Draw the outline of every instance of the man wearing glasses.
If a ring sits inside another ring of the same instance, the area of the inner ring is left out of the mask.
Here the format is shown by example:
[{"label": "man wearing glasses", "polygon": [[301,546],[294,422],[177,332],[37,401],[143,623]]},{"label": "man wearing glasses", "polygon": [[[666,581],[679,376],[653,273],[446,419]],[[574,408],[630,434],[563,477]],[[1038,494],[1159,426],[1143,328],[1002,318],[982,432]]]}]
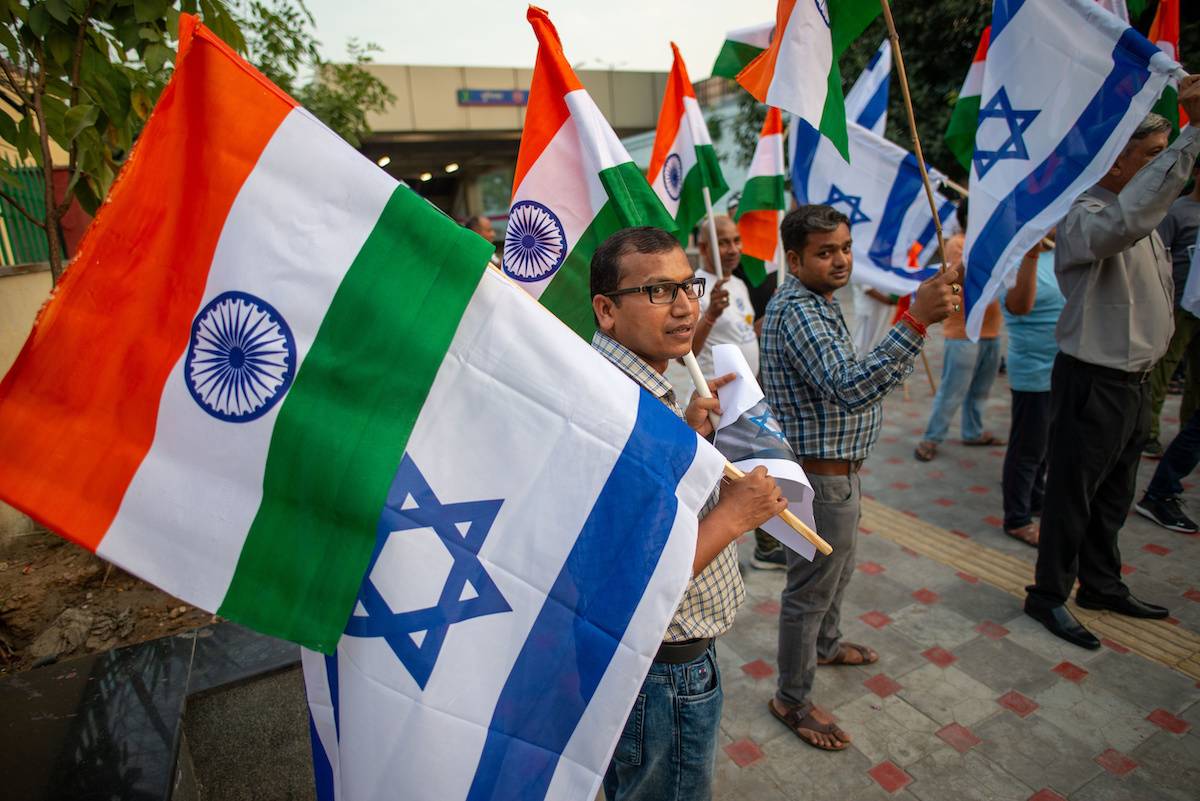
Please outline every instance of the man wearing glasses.
[{"label": "man wearing glasses", "polygon": [[[761,466],[743,479],[726,483],[712,495],[701,514],[691,582],[669,626],[622,734],[603,783],[608,801],[635,799],[641,801],[710,799],[712,772],[723,697],[714,652],[713,639],[728,630],[745,593],[737,563],[736,538],[786,509],[787,503],[775,483]],[[707,412],[720,410],[716,400],[693,397],[686,410],[679,409],[672,387],[663,376],[670,361],[690,352],[705,282],[696,276],[676,239],[661,229],[644,227],[621,230],[600,245],[591,260],[591,295],[597,327],[591,345],[705,437],[713,433]],[[712,390],[734,378],[731,374],[709,383]]]}]

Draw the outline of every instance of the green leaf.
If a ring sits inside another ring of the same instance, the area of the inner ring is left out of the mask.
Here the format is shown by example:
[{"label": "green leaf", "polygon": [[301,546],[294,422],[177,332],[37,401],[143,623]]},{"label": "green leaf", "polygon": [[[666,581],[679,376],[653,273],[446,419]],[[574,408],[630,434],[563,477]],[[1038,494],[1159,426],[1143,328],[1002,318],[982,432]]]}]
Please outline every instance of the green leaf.
[{"label": "green leaf", "polygon": [[81,17],[87,9],[88,4],[88,0],[65,0],[73,12]]},{"label": "green leaf", "polygon": [[162,70],[166,62],[173,57],[174,54],[172,49],[160,43],[156,43],[148,46],[143,57],[146,68],[152,73],[156,73]]},{"label": "green leaf", "polygon": [[151,22],[162,18],[166,11],[168,3],[161,0],[134,0],[134,10],[137,21],[142,23]]},{"label": "green leaf", "polygon": [[16,121],[6,113],[0,113],[0,139],[10,144],[15,145],[18,137],[18,130]]},{"label": "green leaf", "polygon": [[63,120],[64,133],[68,142],[73,142],[85,129],[94,125],[99,117],[99,110],[96,106],[89,104],[80,104],[68,110],[65,114]]},{"label": "green leaf", "polygon": [[113,122],[123,123],[129,112],[129,99],[131,88],[129,80],[118,66],[111,63],[100,54],[89,48],[85,52],[81,82],[84,90]]},{"label": "green leaf", "polygon": [[46,8],[49,14],[55,19],[64,24],[68,23],[71,18],[71,10],[64,0],[46,0]]},{"label": "green leaf", "polygon": [[39,38],[45,37],[51,27],[52,19],[45,5],[37,5],[30,8],[27,24],[32,33]]},{"label": "green leaf", "polygon": [[67,109],[66,103],[60,99],[45,94],[41,99],[43,117],[45,121],[45,130],[52,140],[65,149],[69,146],[69,141],[66,137],[64,125],[64,120]]},{"label": "green leaf", "polygon": [[68,32],[64,28],[55,27],[47,34],[46,41],[47,48],[53,60],[64,67],[68,67],[72,56],[74,41]]}]

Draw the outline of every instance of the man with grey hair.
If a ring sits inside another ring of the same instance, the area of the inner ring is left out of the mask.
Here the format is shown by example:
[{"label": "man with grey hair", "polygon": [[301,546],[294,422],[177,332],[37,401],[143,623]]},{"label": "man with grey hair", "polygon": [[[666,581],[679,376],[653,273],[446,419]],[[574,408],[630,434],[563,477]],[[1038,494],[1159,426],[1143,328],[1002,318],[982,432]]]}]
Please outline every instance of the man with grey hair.
[{"label": "man with grey hair", "polygon": [[[1153,113],[1139,126],[1109,172],[1096,185],[1081,194],[1058,226],[1055,271],[1066,301],[1056,331],[1060,351],[1053,366],[1051,390],[1051,435],[1044,505],[1034,584],[1028,587],[1024,610],[1058,637],[1085,648],[1098,649],[1102,643],[1076,620],[1065,605],[1077,578],[1081,584],[1075,598],[1080,607],[1110,611],[1141,618],[1166,618],[1169,610],[1134,598],[1122,578],[1117,536],[1133,500],[1139,456],[1149,430],[1151,405],[1149,377],[1153,366],[1164,355],[1173,332],[1172,264],[1156,228],[1186,183],[1200,149],[1200,131],[1189,127],[1168,147],[1171,124]],[[1191,76],[1180,82],[1179,103],[1194,120],[1200,113],[1200,76]]]},{"label": "man with grey hair", "polygon": [[761,375],[768,404],[778,415],[786,437],[802,463],[814,491],[813,511],[816,529],[833,547],[832,555],[808,561],[789,550],[787,557],[787,583],[782,595],[778,654],[779,678],[777,693],[769,702],[771,713],[806,743],[825,750],[844,750],[851,740],[810,698],[817,665],[865,665],[877,661],[878,653],[866,646],[843,641],[839,627],[841,598],[853,572],[861,496],[858,471],[879,435],[883,399],[911,370],[924,342],[927,326],[941,321],[959,308],[961,288],[957,271],[945,271],[921,284],[910,308],[870,352],[858,355],[834,292],[848,283],[852,269],[852,243],[848,217],[828,205],[803,205],[787,214],[780,228],[789,272],[768,304],[762,330]]}]

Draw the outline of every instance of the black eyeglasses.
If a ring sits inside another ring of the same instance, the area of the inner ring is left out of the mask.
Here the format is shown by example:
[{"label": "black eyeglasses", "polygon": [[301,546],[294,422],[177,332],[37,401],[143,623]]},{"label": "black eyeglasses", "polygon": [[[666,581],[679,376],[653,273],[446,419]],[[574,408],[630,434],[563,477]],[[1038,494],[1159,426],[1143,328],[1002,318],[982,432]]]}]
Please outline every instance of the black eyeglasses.
[{"label": "black eyeglasses", "polygon": [[606,297],[614,297],[628,294],[645,293],[652,304],[661,305],[671,304],[676,300],[678,292],[682,289],[689,300],[696,300],[703,296],[706,282],[703,277],[694,277],[682,282],[661,282],[604,293]]}]

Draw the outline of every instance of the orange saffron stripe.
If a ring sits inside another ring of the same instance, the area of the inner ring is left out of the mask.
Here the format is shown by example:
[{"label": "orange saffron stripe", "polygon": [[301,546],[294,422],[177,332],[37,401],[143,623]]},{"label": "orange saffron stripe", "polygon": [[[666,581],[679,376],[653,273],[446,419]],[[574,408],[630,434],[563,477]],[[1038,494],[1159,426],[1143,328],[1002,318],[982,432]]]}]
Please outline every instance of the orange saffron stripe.
[{"label": "orange saffron stripe", "polygon": [[673,63],[667,83],[658,121],[657,129],[647,176],[650,183],[654,182],[664,164],[671,147],[677,136],[683,115],[685,111],[683,98],[695,96],[684,62],[676,44],[672,41]]},{"label": "orange saffron stripe", "polygon": [[[295,103],[234,55],[226,45],[189,15],[182,15],[177,66],[125,167],[81,244],[80,249],[0,388],[0,497],[80,545],[95,550],[116,515],[126,489],[153,442],[162,388],[189,341],[191,321],[200,303],[216,245],[232,203],[274,132]],[[270,86],[269,102],[263,102],[262,84]],[[211,120],[233,121],[215,130]],[[243,100],[253,84],[254,103]]]},{"label": "orange saffron stripe", "polygon": [[527,14],[527,19],[532,26],[539,45],[530,91],[513,183],[514,195],[529,170],[538,159],[570,115],[565,99],[566,94],[583,88],[563,52],[557,30],[543,9],[530,5]]},{"label": "orange saffron stripe", "polygon": [[795,0],[779,0],[777,7],[777,16],[775,33],[769,46],[744,68],[737,76],[737,82],[760,102],[766,102],[767,93],[774,76],[779,50],[786,35],[787,24],[795,5]]}]

